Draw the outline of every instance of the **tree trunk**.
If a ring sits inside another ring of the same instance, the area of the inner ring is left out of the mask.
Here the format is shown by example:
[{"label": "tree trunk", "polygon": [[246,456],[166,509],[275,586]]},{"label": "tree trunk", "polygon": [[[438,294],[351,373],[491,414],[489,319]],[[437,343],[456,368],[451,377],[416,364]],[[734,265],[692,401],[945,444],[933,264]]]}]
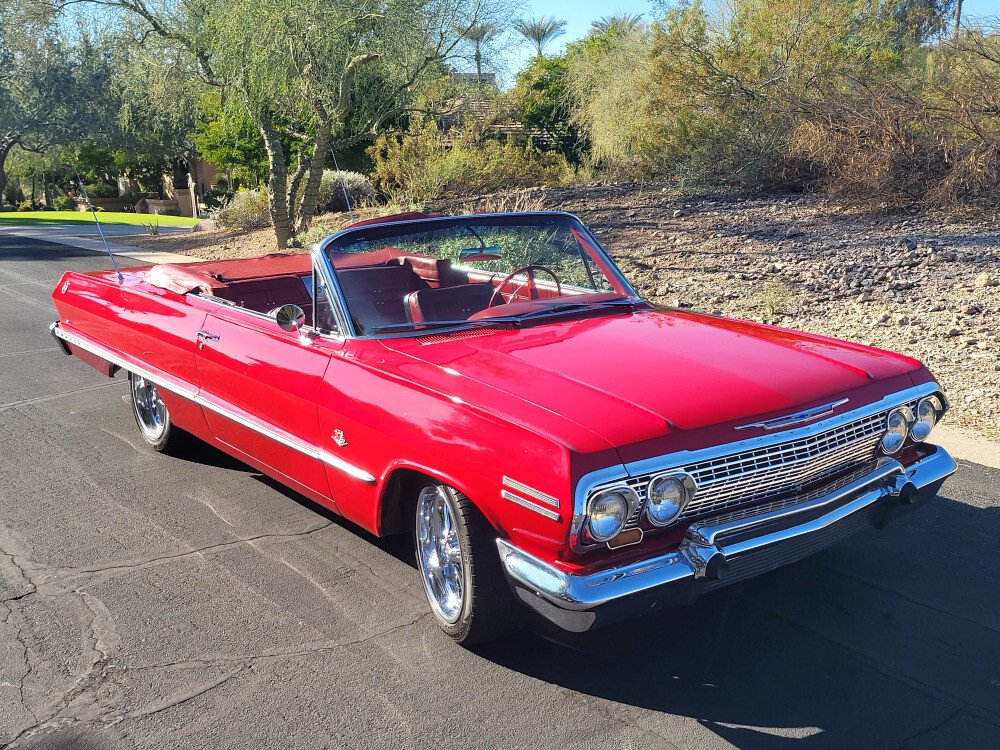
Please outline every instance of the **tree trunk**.
[{"label": "tree trunk", "polygon": [[303,232],[307,230],[316,211],[319,197],[319,190],[325,165],[325,159],[329,149],[331,126],[329,119],[325,118],[320,122],[307,178],[297,213],[296,232]]},{"label": "tree trunk", "polygon": [[482,77],[481,54],[480,43],[477,39],[475,46],[474,56],[477,74],[477,84],[482,85]]},{"label": "tree trunk", "polygon": [[963,1],[961,0],[956,0],[954,16],[954,21],[953,38],[957,38],[960,32],[961,17]]},{"label": "tree trunk", "polygon": [[6,143],[0,147],[0,204],[3,204],[4,196],[7,186],[8,180],[5,168],[6,159],[14,146],[14,143]]},{"label": "tree trunk", "polygon": [[269,113],[264,113],[258,119],[258,126],[264,140],[269,162],[268,200],[272,223],[278,248],[285,249],[289,246],[293,233],[287,197],[287,187],[288,181],[287,166],[279,136],[274,126]]},{"label": "tree trunk", "polygon": [[307,148],[307,143],[302,143],[299,147],[296,159],[296,168],[289,182],[287,198],[293,225],[297,222],[296,208],[300,197],[300,187],[309,167],[310,160],[306,158]]}]

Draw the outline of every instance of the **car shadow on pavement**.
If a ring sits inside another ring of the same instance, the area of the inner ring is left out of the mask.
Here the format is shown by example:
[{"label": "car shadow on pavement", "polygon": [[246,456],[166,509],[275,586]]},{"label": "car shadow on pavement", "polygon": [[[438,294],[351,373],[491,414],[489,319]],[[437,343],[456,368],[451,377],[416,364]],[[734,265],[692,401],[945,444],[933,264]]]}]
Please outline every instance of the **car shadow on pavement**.
[{"label": "car shadow on pavement", "polygon": [[[981,747],[986,736],[1000,737],[1000,700],[995,665],[1000,664],[1000,599],[983,595],[997,589],[1000,554],[993,540],[1000,537],[1000,507],[980,508],[942,498],[880,532],[866,532],[805,561],[710,594],[691,604],[584,634],[568,634],[540,623],[529,633],[478,649],[479,656],[507,668],[578,693],[650,711],[693,718],[724,740],[742,748],[825,747]],[[662,720],[638,712],[637,727],[650,731]],[[953,719],[970,709],[975,716]]]}]

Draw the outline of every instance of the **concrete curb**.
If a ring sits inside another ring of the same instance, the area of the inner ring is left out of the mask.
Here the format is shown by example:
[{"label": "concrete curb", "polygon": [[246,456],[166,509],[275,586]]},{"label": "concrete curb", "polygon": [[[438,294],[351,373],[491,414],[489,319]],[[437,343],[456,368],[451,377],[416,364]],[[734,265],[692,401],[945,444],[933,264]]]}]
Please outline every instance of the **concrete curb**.
[{"label": "concrete curb", "polygon": [[935,428],[929,441],[944,448],[957,460],[962,460],[993,468],[1000,469],[1000,442],[989,439],[970,430],[944,425]]}]

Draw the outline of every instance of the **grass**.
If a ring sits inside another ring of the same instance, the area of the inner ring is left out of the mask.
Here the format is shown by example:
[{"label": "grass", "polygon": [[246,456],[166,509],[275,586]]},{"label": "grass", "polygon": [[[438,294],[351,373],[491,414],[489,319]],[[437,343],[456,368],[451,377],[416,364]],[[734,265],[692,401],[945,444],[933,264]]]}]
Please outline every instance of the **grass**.
[{"label": "grass", "polygon": [[[89,212],[65,211],[32,211],[30,212],[0,212],[0,226],[36,226],[74,224],[94,224],[93,215]],[[100,224],[115,225],[129,225],[146,228],[150,223],[155,223],[162,227],[192,227],[198,223],[198,219],[188,217],[134,213],[125,213],[98,211]]]}]

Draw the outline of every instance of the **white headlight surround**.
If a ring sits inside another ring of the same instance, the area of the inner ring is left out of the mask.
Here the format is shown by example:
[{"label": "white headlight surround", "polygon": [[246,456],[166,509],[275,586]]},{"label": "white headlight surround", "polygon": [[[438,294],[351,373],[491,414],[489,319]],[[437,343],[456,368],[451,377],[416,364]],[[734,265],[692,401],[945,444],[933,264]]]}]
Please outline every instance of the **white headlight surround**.
[{"label": "white headlight surround", "polygon": [[886,419],[886,431],[880,442],[883,451],[890,455],[897,453],[901,450],[915,420],[913,413],[907,406],[901,406],[890,411]]},{"label": "white headlight surround", "polygon": [[696,489],[696,483],[691,476],[683,472],[671,472],[654,476],[647,485],[647,499],[645,507],[645,515],[651,524],[658,527],[668,526],[678,519],[687,504],[694,496]]},{"label": "white headlight surround", "polygon": [[586,528],[589,539],[596,542],[606,542],[615,537],[624,527],[633,509],[639,500],[638,495],[630,487],[620,485],[599,491],[588,500]]},{"label": "white headlight surround", "polygon": [[935,394],[919,400],[915,412],[915,420],[909,431],[910,437],[915,441],[920,442],[926,440],[942,415],[944,410],[941,400]]}]

